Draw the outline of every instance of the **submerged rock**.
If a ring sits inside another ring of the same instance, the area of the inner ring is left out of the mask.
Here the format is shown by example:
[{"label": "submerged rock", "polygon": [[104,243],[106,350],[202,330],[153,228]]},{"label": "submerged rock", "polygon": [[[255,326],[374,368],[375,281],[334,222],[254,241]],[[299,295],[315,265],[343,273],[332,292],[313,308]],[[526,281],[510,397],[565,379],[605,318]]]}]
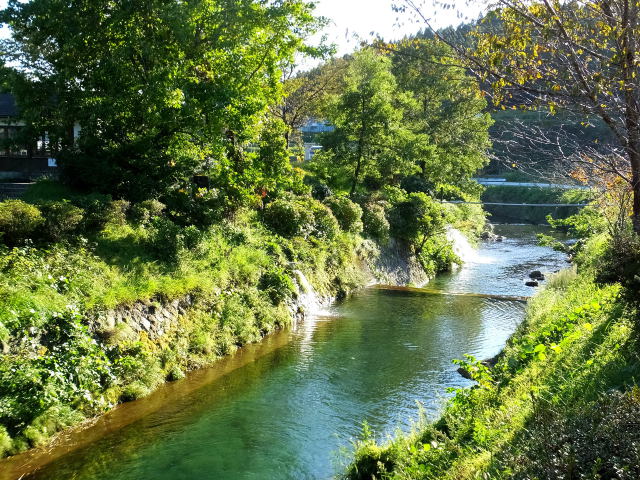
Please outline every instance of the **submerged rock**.
[{"label": "submerged rock", "polygon": [[532,281],[534,280],[525,282],[525,285],[531,287],[538,287],[539,285],[538,281]]}]

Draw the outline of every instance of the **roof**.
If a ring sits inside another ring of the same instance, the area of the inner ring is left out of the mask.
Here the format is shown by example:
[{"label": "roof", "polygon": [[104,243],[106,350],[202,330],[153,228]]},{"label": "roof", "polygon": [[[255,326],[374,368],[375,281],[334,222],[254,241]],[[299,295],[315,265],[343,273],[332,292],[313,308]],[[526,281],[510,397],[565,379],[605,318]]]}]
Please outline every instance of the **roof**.
[{"label": "roof", "polygon": [[0,93],[0,117],[16,117],[18,112],[14,96],[9,93]]}]

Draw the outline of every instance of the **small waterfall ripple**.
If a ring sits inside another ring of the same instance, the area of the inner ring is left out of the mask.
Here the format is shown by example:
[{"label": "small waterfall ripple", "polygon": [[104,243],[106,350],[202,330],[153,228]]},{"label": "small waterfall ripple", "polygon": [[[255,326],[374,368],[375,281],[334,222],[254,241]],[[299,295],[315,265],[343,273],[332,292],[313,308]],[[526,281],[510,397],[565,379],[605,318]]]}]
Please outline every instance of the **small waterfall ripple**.
[{"label": "small waterfall ripple", "polygon": [[467,238],[458,230],[449,226],[446,233],[447,238],[453,245],[453,249],[456,254],[465,263],[487,264],[494,263],[496,259],[480,255],[476,249],[472,246]]}]

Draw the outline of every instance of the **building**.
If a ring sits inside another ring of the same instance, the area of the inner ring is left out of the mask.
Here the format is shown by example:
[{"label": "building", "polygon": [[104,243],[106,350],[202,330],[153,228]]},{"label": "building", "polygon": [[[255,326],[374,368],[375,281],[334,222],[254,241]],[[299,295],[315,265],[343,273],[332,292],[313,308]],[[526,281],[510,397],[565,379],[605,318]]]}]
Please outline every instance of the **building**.
[{"label": "building", "polygon": [[[55,176],[57,169],[57,161],[52,156],[48,148],[48,139],[46,132],[39,138],[25,143],[17,140],[21,131],[26,125],[19,118],[19,110],[12,94],[0,93],[0,179],[33,179],[44,176]],[[78,138],[80,131],[80,125],[76,123],[73,132],[74,138]]]},{"label": "building", "polygon": [[310,119],[307,123],[300,128],[301,132],[304,134],[313,135],[321,133],[333,131],[335,127],[322,120]]}]

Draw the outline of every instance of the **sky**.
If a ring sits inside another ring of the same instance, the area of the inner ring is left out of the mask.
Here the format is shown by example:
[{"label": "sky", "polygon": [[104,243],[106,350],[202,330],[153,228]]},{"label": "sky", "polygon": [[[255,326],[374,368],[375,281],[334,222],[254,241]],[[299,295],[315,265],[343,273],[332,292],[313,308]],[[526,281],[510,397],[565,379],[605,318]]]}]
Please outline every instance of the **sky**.
[{"label": "sky", "polygon": [[[338,54],[343,55],[352,51],[356,48],[361,40],[370,40],[377,35],[387,40],[395,40],[416,32],[425,27],[424,22],[416,20],[415,16],[407,13],[403,15],[392,11],[393,0],[317,0],[316,14],[330,19],[330,24],[324,32],[327,36],[330,43],[335,43],[338,48]],[[440,28],[475,19],[480,12],[480,8],[468,5],[477,5],[483,3],[478,1],[474,2],[467,0],[455,0],[447,2],[455,4],[455,8],[434,7],[433,2],[426,0],[421,10],[422,14],[429,18],[435,28]],[[396,3],[403,3],[402,0],[396,0]],[[460,12],[464,17],[457,16]]]}]

